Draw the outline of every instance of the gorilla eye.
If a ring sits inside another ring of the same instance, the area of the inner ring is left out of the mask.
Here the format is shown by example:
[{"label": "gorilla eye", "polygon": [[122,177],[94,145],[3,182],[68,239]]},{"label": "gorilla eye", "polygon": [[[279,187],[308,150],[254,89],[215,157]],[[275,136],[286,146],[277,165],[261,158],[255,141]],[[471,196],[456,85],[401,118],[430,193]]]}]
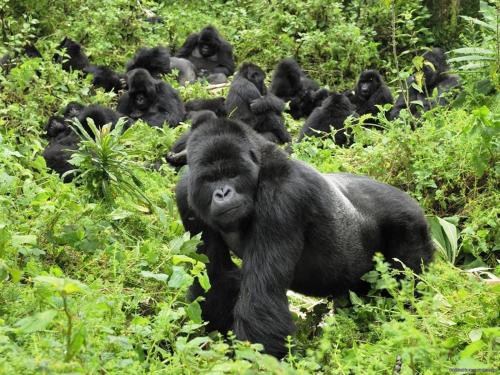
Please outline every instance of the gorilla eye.
[{"label": "gorilla eye", "polygon": [[254,151],[252,149],[250,152],[250,157],[252,161],[256,164],[258,164],[258,160],[256,155]]},{"label": "gorilla eye", "polygon": [[234,178],[238,176],[238,174],[236,170],[230,170],[226,172],[225,175],[228,178]]}]

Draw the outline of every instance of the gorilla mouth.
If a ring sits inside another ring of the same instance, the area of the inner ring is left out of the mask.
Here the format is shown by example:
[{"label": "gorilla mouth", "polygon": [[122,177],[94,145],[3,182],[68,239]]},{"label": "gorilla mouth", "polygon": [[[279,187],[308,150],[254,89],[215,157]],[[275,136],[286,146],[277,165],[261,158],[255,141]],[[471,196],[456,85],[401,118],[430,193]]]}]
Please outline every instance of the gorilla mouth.
[{"label": "gorilla mouth", "polygon": [[227,215],[227,214],[237,210],[241,208],[242,204],[237,204],[239,205],[234,205],[224,209],[216,213],[217,218],[218,217]]}]

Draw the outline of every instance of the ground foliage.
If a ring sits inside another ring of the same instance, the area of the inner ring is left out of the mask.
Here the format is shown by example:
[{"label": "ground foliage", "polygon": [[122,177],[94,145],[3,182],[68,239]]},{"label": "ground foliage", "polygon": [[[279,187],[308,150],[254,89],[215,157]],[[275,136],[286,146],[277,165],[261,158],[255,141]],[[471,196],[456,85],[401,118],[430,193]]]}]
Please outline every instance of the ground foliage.
[{"label": "ground foliage", "polygon": [[[116,95],[92,89],[89,80],[64,71],[50,61],[58,42],[67,35],[82,42],[94,62],[120,69],[139,46],[165,44],[175,51],[188,33],[212,23],[232,43],[239,63],[249,60],[262,66],[268,73],[280,58],[294,55],[309,74],[323,84],[337,90],[351,87],[363,68],[379,67],[395,91],[401,72],[397,72],[391,46],[391,2],[333,1],[241,1],[131,2],[123,0],[0,1],[1,52],[10,52],[19,65],[0,77],[0,374],[71,373],[193,373],[265,373],[386,374],[399,364],[402,374],[447,374],[450,368],[492,368],[499,365],[499,287],[485,281],[499,274],[499,107],[498,59],[486,68],[462,73],[464,93],[451,108],[436,108],[417,121],[405,116],[391,123],[381,119],[382,131],[366,129],[354,120],[351,124],[357,141],[351,148],[337,148],[331,140],[310,140],[294,147],[294,157],[309,162],[323,172],[345,171],[365,174],[405,190],[421,203],[429,217],[439,248],[436,260],[422,276],[407,273],[400,283],[381,257],[374,259],[375,269],[364,277],[374,286],[368,298],[350,294],[349,299],[332,301],[312,299],[293,294],[289,297],[298,325],[297,337],[290,339],[290,356],[280,362],[259,352],[259,346],[204,333],[198,302],[187,303],[184,293],[196,277],[209,289],[203,258],[194,252],[199,239],[184,232],[177,212],[173,190],[178,176],[168,165],[157,171],[150,168],[167,150],[187,125],[174,129],[152,129],[141,123],[122,134],[104,132],[97,142],[84,142],[75,164],[87,173],[75,183],[66,184],[47,170],[41,153],[47,141],[42,137],[46,119],[72,100],[115,107]],[[400,71],[411,71],[412,58],[435,41],[427,22],[429,15],[419,1],[396,1],[395,34]],[[472,21],[463,31],[455,47],[498,48],[498,41]],[[103,175],[88,155],[103,152],[111,159],[106,175],[122,174],[117,179],[101,185]],[[45,58],[28,60],[14,56],[28,40],[35,42]],[[179,90],[184,99],[214,95],[205,85],[198,83]],[[296,136],[302,123],[287,116],[287,126]],[[154,13],[164,18],[164,24],[149,24],[143,20]]]}]

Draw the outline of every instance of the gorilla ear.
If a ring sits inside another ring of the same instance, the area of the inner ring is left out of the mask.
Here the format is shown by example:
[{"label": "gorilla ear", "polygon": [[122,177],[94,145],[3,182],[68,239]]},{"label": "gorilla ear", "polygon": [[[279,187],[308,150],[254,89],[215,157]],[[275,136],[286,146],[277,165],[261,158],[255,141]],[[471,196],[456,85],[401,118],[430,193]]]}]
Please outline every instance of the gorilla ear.
[{"label": "gorilla ear", "polygon": [[197,128],[202,124],[209,121],[217,119],[217,117],[214,112],[213,112],[209,110],[202,110],[200,111],[196,111],[190,112],[190,114],[189,115],[192,121],[192,125],[191,129],[193,130]]}]

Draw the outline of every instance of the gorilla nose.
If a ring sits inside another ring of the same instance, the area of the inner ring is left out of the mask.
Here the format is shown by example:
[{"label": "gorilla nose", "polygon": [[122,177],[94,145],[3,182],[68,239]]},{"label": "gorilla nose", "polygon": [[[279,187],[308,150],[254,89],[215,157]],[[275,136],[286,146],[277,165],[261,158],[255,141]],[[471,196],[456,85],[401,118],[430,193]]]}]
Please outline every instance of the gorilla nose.
[{"label": "gorilla nose", "polygon": [[222,187],[215,190],[213,194],[213,201],[220,204],[222,203],[226,203],[231,200],[234,195],[234,191],[232,187],[226,185]]}]

